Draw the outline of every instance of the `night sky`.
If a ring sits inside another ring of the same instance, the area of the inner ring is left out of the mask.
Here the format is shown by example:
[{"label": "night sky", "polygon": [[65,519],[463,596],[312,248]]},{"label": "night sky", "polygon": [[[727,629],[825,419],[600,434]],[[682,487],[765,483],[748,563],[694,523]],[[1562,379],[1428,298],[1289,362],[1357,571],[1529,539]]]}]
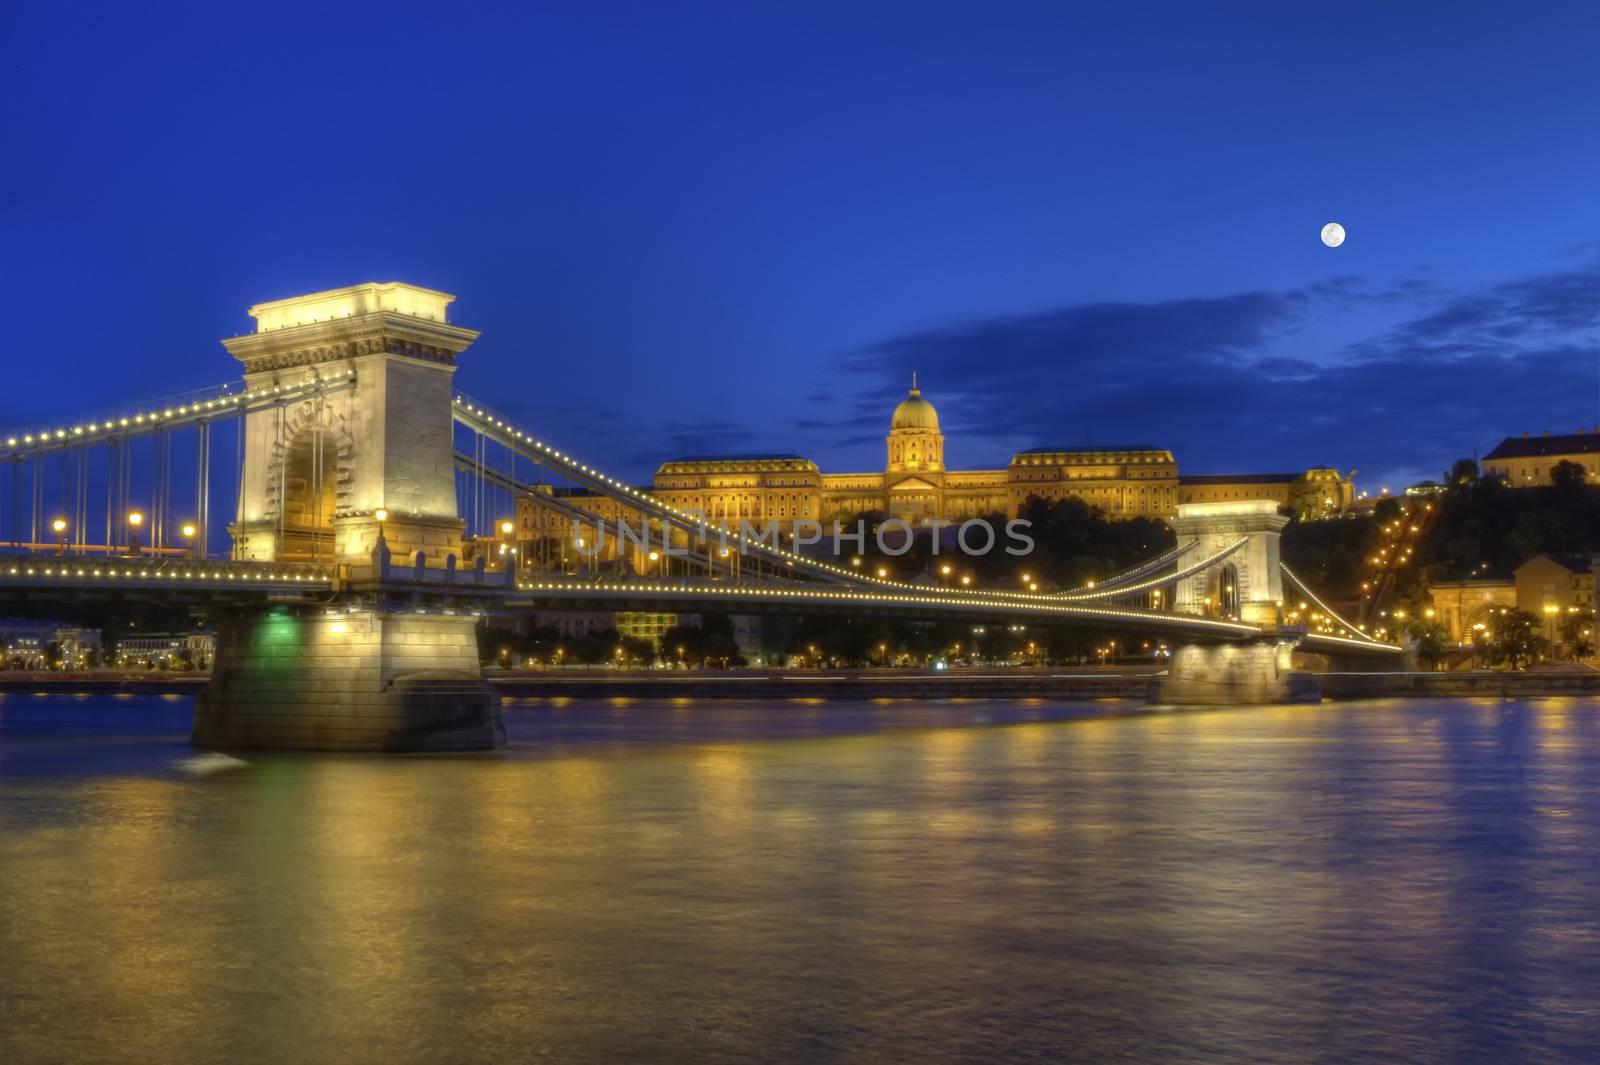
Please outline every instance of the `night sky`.
[{"label": "night sky", "polygon": [[[1358,467],[1362,487],[1403,486],[1515,433],[1600,425],[1600,9],[1591,4],[1414,5],[1200,6],[653,5],[548,9],[369,3],[346,13],[284,5],[17,5],[7,8],[0,122],[3,349],[13,385],[0,400],[0,421],[19,428],[236,377],[218,338],[249,330],[248,304],[368,280],[405,280],[457,293],[454,319],[485,334],[462,361],[459,384],[587,460],[644,481],[660,459],[687,452],[800,451],[830,470],[881,469],[888,416],[914,370],[942,414],[951,468],[995,468],[1026,446],[1141,443],[1172,447],[1186,473]],[[1332,219],[1350,231],[1343,248],[1322,247],[1317,231]]]}]

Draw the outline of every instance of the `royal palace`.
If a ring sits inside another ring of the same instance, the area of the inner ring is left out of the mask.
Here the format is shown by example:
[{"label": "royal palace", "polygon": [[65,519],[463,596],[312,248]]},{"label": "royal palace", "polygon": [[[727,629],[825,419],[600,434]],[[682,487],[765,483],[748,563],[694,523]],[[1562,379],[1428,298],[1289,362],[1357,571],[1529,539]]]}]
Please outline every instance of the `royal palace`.
[{"label": "royal palace", "polygon": [[[875,472],[827,473],[802,455],[787,453],[687,456],[662,462],[648,491],[674,506],[702,514],[711,526],[804,520],[853,522],[861,518],[899,518],[913,524],[929,518],[955,522],[998,514],[1014,518],[1030,496],[1050,500],[1077,498],[1114,518],[1174,517],[1180,503],[1269,498],[1289,507],[1336,514],[1353,503],[1352,483],[1335,469],[1320,467],[1298,473],[1181,476],[1172,450],[1148,445],[1043,447],[1016,452],[1004,469],[947,470],[939,414],[913,380],[912,387],[890,416],[884,469]],[[561,537],[558,517],[524,499],[518,509],[518,540]],[[562,491],[569,501],[607,522],[630,519],[614,500],[583,491]]]}]

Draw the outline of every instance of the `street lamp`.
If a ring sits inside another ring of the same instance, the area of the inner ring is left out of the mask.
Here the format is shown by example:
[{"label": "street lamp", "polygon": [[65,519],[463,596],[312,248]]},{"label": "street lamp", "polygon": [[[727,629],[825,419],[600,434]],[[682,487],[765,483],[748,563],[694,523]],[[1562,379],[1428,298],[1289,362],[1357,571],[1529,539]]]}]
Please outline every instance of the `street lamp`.
[{"label": "street lamp", "polygon": [[132,511],[127,516],[127,523],[129,527],[129,549],[131,554],[137,555],[141,553],[141,547],[139,537],[139,532],[144,520],[144,515],[138,511]]},{"label": "street lamp", "polygon": [[60,553],[66,553],[67,549],[67,543],[66,532],[68,524],[65,518],[57,517],[52,522],[52,528],[56,536]]},{"label": "street lamp", "polygon": [[180,532],[185,542],[186,554],[190,557],[196,557],[195,552],[195,545],[194,541],[198,531],[196,525],[192,523],[186,523],[181,526]]}]

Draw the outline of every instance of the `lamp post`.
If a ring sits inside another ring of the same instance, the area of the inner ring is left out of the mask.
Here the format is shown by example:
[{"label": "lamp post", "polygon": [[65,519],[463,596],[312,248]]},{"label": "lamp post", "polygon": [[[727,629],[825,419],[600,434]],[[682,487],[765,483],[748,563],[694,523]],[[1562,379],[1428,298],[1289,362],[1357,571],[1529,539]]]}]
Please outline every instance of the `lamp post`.
[{"label": "lamp post", "polygon": [[386,508],[380,507],[373,510],[373,517],[377,525],[377,543],[385,546],[384,524],[389,517],[389,513]]},{"label": "lamp post", "polygon": [[141,554],[141,546],[139,536],[140,529],[144,521],[144,515],[138,511],[132,511],[127,516],[127,522],[129,530],[128,546],[130,554],[137,555]]},{"label": "lamp post", "polygon": [[59,554],[66,554],[68,547],[66,533],[68,526],[66,519],[57,516],[52,522],[52,528],[56,536]]},{"label": "lamp post", "polygon": [[197,527],[192,523],[185,523],[180,530],[185,546],[185,556],[191,558],[197,558],[195,537],[197,533]]}]

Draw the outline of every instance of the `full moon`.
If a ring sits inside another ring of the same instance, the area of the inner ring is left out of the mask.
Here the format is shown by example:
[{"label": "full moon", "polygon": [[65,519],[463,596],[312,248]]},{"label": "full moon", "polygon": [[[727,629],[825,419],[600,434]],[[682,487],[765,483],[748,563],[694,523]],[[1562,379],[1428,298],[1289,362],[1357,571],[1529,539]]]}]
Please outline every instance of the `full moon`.
[{"label": "full moon", "polygon": [[1324,244],[1331,248],[1339,247],[1344,242],[1346,235],[1344,227],[1336,222],[1328,222],[1321,230],[1321,239]]}]

